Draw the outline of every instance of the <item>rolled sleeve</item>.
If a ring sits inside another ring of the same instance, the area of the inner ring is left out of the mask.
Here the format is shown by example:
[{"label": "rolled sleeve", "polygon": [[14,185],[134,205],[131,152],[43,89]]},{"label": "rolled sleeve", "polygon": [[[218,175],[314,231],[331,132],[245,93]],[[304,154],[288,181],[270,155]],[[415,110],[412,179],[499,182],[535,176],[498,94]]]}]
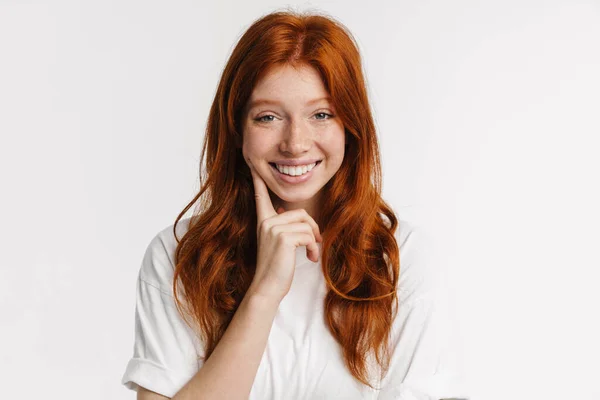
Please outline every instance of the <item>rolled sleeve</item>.
[{"label": "rolled sleeve", "polygon": [[147,249],[137,281],[135,316],[135,329],[133,355],[126,366],[121,382],[127,388],[136,391],[141,387],[171,398],[189,381],[198,370],[199,342],[194,332],[178,312],[172,293],[172,266],[168,251],[169,245],[159,234],[152,242]]}]

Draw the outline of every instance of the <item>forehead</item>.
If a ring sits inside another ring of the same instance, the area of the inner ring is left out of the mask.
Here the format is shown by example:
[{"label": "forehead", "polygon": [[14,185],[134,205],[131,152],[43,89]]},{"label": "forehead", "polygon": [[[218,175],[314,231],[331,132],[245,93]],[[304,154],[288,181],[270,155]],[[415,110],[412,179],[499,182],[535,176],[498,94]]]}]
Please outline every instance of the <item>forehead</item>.
[{"label": "forehead", "polygon": [[284,65],[271,68],[264,75],[257,83],[254,88],[248,103],[248,108],[250,109],[260,104],[271,103],[299,102],[303,104],[313,103],[317,101],[331,101],[330,97],[325,87],[318,71],[312,66],[304,65],[293,67],[289,65]]}]

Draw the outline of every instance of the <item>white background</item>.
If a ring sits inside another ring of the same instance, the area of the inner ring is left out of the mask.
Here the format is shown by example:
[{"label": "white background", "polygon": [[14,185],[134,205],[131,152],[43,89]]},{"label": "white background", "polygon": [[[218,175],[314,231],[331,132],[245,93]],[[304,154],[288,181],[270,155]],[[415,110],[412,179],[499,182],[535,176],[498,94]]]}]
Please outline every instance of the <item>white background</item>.
[{"label": "white background", "polygon": [[600,306],[600,176],[600,1],[544,1],[540,0],[355,2],[343,1],[296,3],[257,1],[12,1],[0,0],[0,166],[1,182],[0,369],[3,399],[134,399],[119,382],[133,347],[135,281],[145,247],[157,232],[171,223],[197,190],[200,147],[208,112],[220,74],[239,36],[258,16],[293,3],[296,9],[316,8],[337,17],[352,31],[360,45],[381,146],[384,168],[384,197],[402,217],[428,229],[445,252],[465,364],[474,399],[599,399]]}]

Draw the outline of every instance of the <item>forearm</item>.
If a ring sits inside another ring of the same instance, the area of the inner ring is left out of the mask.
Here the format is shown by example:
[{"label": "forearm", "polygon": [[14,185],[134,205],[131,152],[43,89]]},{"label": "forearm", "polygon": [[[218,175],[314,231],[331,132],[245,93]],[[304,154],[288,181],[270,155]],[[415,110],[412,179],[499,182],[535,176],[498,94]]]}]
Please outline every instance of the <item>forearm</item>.
[{"label": "forearm", "polygon": [[265,298],[247,295],[242,301],[224,334],[212,354],[196,374],[173,398],[175,400],[248,399],[267,341],[279,303]]}]

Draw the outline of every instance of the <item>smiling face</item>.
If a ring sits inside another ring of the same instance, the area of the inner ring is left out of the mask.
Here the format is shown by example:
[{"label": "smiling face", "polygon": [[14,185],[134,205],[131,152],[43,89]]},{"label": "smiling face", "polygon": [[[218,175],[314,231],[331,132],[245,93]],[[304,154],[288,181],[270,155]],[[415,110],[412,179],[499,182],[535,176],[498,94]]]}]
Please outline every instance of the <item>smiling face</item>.
[{"label": "smiling face", "polygon": [[[284,65],[272,69],[257,83],[248,102],[243,124],[243,143],[242,148],[244,159],[249,159],[272,193],[272,199],[275,207],[281,206],[286,210],[304,208],[313,218],[317,215],[321,198],[322,189],[340,168],[344,157],[345,143],[345,133],[344,128],[328,98],[328,94],[317,70],[310,66],[305,65],[295,68],[288,65]],[[309,167],[278,170],[274,163],[298,162]],[[314,160],[320,160],[312,170],[305,173]]]}]

